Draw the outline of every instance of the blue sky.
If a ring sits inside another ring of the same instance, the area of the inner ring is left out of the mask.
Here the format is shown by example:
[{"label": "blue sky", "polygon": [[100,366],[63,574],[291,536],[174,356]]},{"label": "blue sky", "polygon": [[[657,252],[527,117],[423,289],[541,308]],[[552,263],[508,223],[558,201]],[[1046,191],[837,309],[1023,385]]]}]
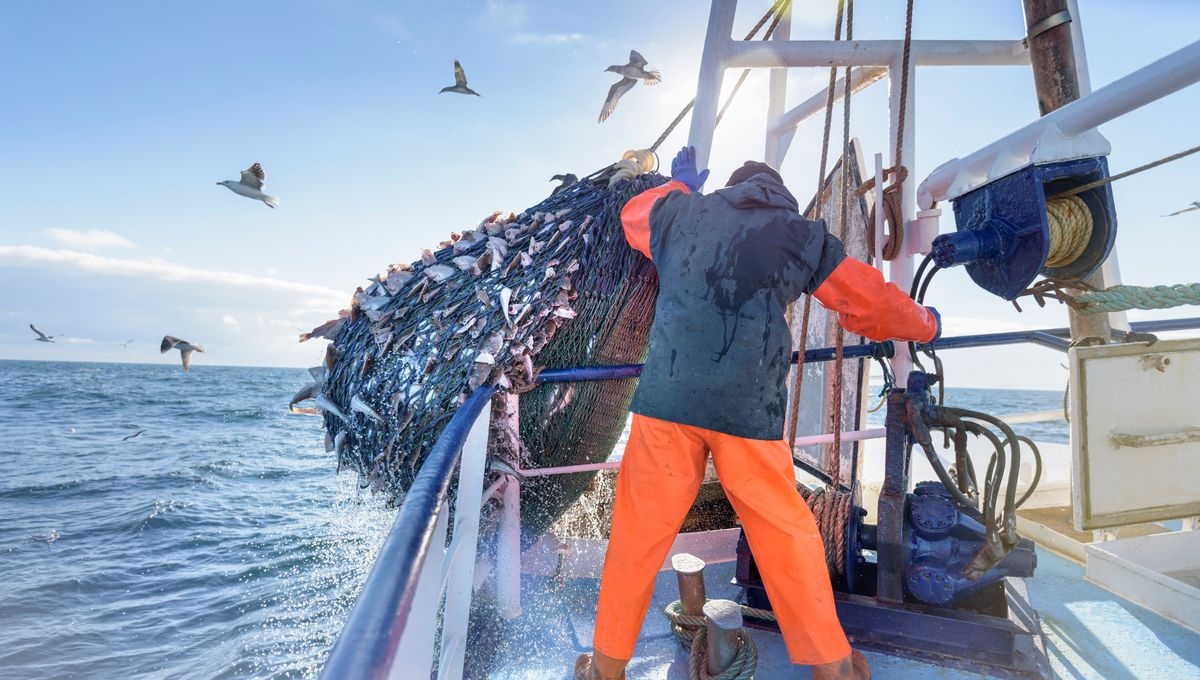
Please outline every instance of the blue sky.
[{"label": "blue sky", "polygon": [[[335,315],[365,279],[499,210],[519,211],[543,199],[556,172],[587,174],[617,159],[625,149],[648,146],[694,93],[709,3],[389,2],[296,0],[258,3],[48,2],[0,4],[0,140],[0,358],[175,363],[156,349],[164,333],[205,345],[193,364],[305,366],[319,362],[325,341],[297,344],[296,335]],[[917,77],[917,177],[1037,117],[1028,68],[924,68]],[[1194,183],[1200,159],[1190,158],[1116,184],[1121,268],[1125,282],[1145,285],[1194,282],[1200,212],[1169,219],[1159,217],[1200,198]],[[1183,0],[1152,4],[1080,1],[1093,87],[1101,86],[1195,40],[1200,6]],[[1114,173],[1197,144],[1191,130],[1200,95],[1193,87],[1100,129],[1114,145],[1110,163]],[[943,312],[948,334],[1067,324],[1064,307],[1017,314],[1009,304],[974,289],[962,269],[940,273],[928,296]],[[947,353],[950,384],[1062,388],[1064,357],[1046,349],[1012,349]],[[918,38],[1018,38],[1024,31],[1019,2],[918,2],[913,33]],[[711,166],[715,178],[762,152],[766,72],[752,76],[716,134]],[[614,75],[602,69],[625,60],[632,47],[664,74],[662,86],[636,86],[603,125],[595,120]],[[854,98],[852,130],[869,154],[886,150],[886,81]],[[815,186],[821,122],[804,123],[781,170],[798,195]],[[896,39],[902,35],[903,2],[857,1],[855,37]],[[216,186],[257,160],[266,169],[266,189],[283,201],[277,211]],[[793,35],[813,39],[832,36],[832,2],[821,13],[800,2]],[[828,74],[794,69],[789,82],[790,104],[810,96]],[[441,94],[457,57],[481,98]],[[735,33],[745,33],[770,2],[743,2]],[[33,343],[29,323],[63,337],[56,344]],[[686,121],[662,147],[672,152],[687,139]],[[1187,309],[1152,316],[1196,315]],[[954,228],[948,209],[941,230]]]}]

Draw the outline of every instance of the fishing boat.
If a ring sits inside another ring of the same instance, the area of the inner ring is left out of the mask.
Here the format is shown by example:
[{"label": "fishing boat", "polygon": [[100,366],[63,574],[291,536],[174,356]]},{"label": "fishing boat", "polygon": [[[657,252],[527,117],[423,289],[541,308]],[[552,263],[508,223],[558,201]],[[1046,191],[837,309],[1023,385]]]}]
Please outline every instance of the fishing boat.
[{"label": "fishing boat", "polygon": [[[848,29],[831,41],[791,41],[792,3],[776,1],[762,20],[769,41],[733,38],[737,0],[712,1],[688,139],[702,168],[715,145],[724,79],[730,69],[771,69],[764,160],[777,168],[788,152],[797,126],[878,82],[889,82],[890,162],[868,158],[848,133],[807,213],[837,227],[850,253],[883,269],[889,279],[921,301],[935,272],[952,269],[1001,300],[1062,301],[1068,326],[1027,331],[942,337],[926,346],[871,342],[837,332],[835,320],[818,309],[793,319],[797,369],[791,380],[794,408],[788,425],[799,485],[823,532],[840,619],[854,647],[867,651],[875,677],[1200,678],[1200,531],[1200,468],[1194,464],[1200,441],[1191,405],[1200,397],[1200,338],[1159,339],[1154,333],[1200,329],[1197,317],[1127,324],[1122,313],[1140,295],[1159,294],[1159,306],[1194,304],[1180,285],[1149,293],[1118,285],[1113,249],[1117,224],[1105,141],[1096,126],[1200,81],[1200,41],[1091,92],[1076,1],[1024,1],[1027,33],[1009,40],[914,40],[909,30],[892,40],[853,40]],[[489,372],[500,345],[462,399],[443,417],[437,436],[405,482],[393,528],[323,670],[323,678],[568,678],[577,655],[590,650],[605,532],[571,530],[603,515],[620,452],[608,439],[565,464],[533,468],[495,465],[495,450],[527,434],[513,390]],[[663,565],[629,678],[806,678],[788,663],[752,554],[720,500],[702,499]],[[1043,116],[919,177],[915,164],[916,82],[925,66],[986,67],[1031,65]],[[1063,352],[1069,368],[1070,445],[1036,442],[1011,430],[1016,421],[1060,417],[1042,412],[1005,419],[945,402],[939,353],[1027,342]],[[569,387],[630,380],[641,373],[637,363],[599,364],[530,368],[528,389],[556,390],[558,404]],[[332,432],[344,433],[353,417],[382,423],[387,419],[352,393],[330,391],[322,406]],[[831,68],[829,87],[786,109],[789,68]],[[533,517],[538,479],[572,479],[570,504]],[[870,426],[872,360],[884,368],[883,427]],[[525,223],[535,240],[558,215],[545,209]],[[344,353],[327,363],[329,373],[368,374],[370,361],[343,369]],[[363,454],[363,475],[382,485],[369,463],[388,458]],[[381,313],[383,303],[364,293],[361,309]],[[339,454],[352,445],[347,434],[330,444]],[[635,153],[633,175],[651,170]]]}]

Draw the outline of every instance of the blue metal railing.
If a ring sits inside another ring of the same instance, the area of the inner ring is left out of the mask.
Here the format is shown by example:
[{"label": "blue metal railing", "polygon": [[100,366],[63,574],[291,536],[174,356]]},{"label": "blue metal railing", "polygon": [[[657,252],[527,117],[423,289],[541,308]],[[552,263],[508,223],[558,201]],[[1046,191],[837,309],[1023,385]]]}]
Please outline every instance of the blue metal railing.
[{"label": "blue metal railing", "polygon": [[432,448],[406,494],[392,527],[343,629],[322,671],[321,678],[387,678],[396,648],[412,605],[422,567],[425,562],[438,519],[438,509],[447,498],[449,484],[468,433],[496,390],[495,386],[483,386],[474,391],[456,412]]},{"label": "blue metal railing", "polygon": [[[349,677],[386,678],[408,615],[438,519],[438,509],[446,499],[451,478],[458,463],[469,431],[497,389],[486,385],[474,391],[458,409],[431,450],[406,495],[389,534],[360,593],[344,627],[322,671],[321,678],[340,679]],[[938,350],[1023,343],[1029,342],[1065,351],[1069,345],[1067,328],[970,335],[939,339],[933,344]],[[537,383],[569,382],[636,378],[642,374],[642,364],[542,370]],[[1191,318],[1131,323],[1132,330],[1139,332],[1159,332],[1200,328],[1200,316]],[[845,358],[874,357],[878,352],[890,357],[892,342],[845,346]],[[805,352],[805,362],[829,361],[835,357],[835,348],[818,348]],[[799,353],[793,353],[794,364]]]}]

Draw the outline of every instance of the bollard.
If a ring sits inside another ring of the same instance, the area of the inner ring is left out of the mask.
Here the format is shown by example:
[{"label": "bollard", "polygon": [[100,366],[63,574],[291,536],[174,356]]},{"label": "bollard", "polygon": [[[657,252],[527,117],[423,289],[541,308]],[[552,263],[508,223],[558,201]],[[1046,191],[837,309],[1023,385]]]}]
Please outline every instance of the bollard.
[{"label": "bollard", "polygon": [[738,637],[743,624],[743,620],[740,605],[730,600],[713,600],[704,605],[703,612],[707,619],[708,673],[715,676],[727,669],[734,660],[738,652],[740,644]]},{"label": "bollard", "polygon": [[686,615],[699,617],[704,615],[704,607],[706,600],[705,586],[703,572],[705,565],[704,560],[687,553],[679,553],[671,557],[672,567],[677,575],[681,606],[682,612]]}]

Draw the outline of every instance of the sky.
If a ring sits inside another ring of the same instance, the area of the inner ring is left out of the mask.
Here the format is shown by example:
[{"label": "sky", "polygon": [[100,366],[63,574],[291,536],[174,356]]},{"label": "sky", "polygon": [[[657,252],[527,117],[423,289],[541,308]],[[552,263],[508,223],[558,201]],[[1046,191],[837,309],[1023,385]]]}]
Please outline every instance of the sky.
[{"label": "sky", "polygon": [[[0,5],[0,359],[178,363],[178,354],[157,352],[164,333],[205,346],[192,365],[311,366],[320,362],[325,340],[297,343],[297,335],[333,317],[368,278],[500,210],[519,212],[548,196],[554,173],[589,174],[618,159],[626,149],[648,147],[694,95],[709,5],[702,2],[387,2],[368,0],[306,0],[196,3],[51,1]],[[954,68],[921,68],[912,87],[917,108],[915,179],[1037,118],[1032,78],[1028,67]],[[1115,183],[1120,267],[1124,283],[1148,285],[1195,282],[1200,211],[1162,218],[1200,198],[1198,156]],[[1092,85],[1096,89],[1194,41],[1200,4],[1183,0],[1137,3],[1079,0]],[[1100,128],[1114,148],[1108,162],[1115,173],[1192,146],[1200,88],[1193,87]],[[938,274],[926,298],[942,312],[946,335],[1067,325],[1065,306],[1024,311],[977,289],[960,267]],[[1062,389],[1065,355],[1037,347],[944,352],[948,385]],[[919,1],[913,22],[915,39],[1016,39],[1024,33],[1020,2]],[[753,73],[716,132],[709,168],[720,179],[746,159],[762,159],[766,118],[766,70]],[[888,149],[885,79],[853,98],[851,128],[869,157]],[[638,83],[604,124],[595,120],[615,75],[603,68],[626,61],[630,48],[640,51],[664,80],[653,89]],[[803,123],[780,170],[799,197],[815,189],[822,121]],[[897,39],[903,36],[903,1],[861,0],[855,3],[855,38]],[[217,185],[256,161],[266,169],[266,191],[282,199],[276,211]],[[793,37],[825,40],[833,34],[834,3],[797,3]],[[827,69],[792,69],[787,105],[799,103],[825,85]],[[740,38],[772,3],[742,1],[734,33]],[[455,59],[461,60],[476,97],[446,93]],[[661,146],[665,162],[688,138],[686,119]],[[1195,308],[1130,314],[1131,320],[1197,316]],[[30,322],[59,339],[53,344],[34,342]],[[943,205],[942,233],[953,230],[952,210]],[[839,104],[832,139],[841,139]]]}]

